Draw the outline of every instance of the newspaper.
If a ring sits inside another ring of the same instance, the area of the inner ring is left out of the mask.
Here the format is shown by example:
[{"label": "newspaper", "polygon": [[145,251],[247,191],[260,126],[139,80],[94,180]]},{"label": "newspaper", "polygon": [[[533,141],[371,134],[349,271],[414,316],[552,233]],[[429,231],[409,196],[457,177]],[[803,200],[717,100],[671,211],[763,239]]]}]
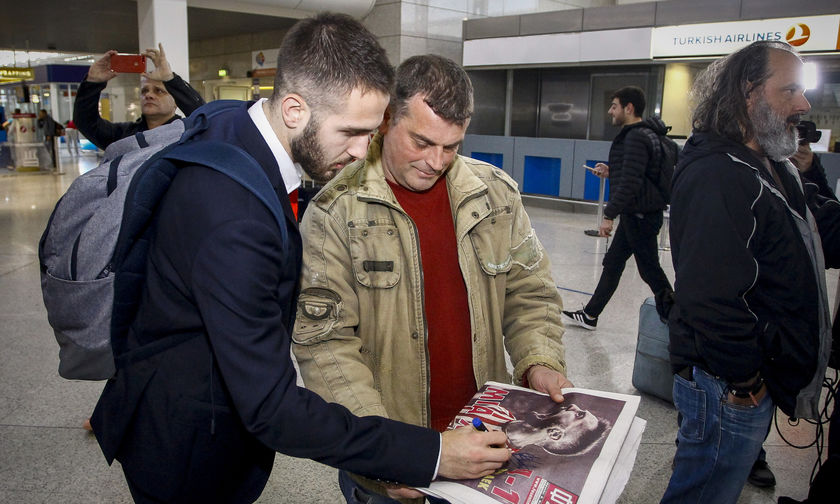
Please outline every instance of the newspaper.
[{"label": "newspaper", "polygon": [[508,463],[491,475],[475,480],[439,480],[420,490],[453,503],[520,504],[607,504],[615,501],[623,490],[634,463],[645,421],[634,417],[641,398],[636,396],[575,388],[563,389],[565,402],[557,404],[546,395],[529,389],[488,381],[463,408],[450,425],[449,429],[472,425],[473,418],[479,418],[488,429],[502,430],[508,435],[508,446],[513,452]]}]

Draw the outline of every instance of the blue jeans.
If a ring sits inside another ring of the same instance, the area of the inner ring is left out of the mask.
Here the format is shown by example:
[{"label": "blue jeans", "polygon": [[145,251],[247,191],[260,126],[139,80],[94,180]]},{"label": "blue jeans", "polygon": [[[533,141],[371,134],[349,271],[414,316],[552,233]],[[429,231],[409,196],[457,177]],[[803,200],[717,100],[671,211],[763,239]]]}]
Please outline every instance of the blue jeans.
[{"label": "blue jeans", "polygon": [[[340,469],[338,479],[341,490],[348,504],[401,504],[396,500],[369,490],[363,487],[353,480],[347,472]],[[429,496],[425,498],[432,504],[448,504],[448,501]]]},{"label": "blue jeans", "polygon": [[660,504],[683,503],[701,504],[711,502],[718,504],[736,503],[765,438],[775,408],[769,394],[765,394],[758,406],[746,406],[734,405],[727,402],[728,387],[725,381],[714,377],[694,366],[692,382],[676,374],[673,389],[674,403],[682,417],[678,435],[679,441],[674,461],[674,469],[668,486]]}]

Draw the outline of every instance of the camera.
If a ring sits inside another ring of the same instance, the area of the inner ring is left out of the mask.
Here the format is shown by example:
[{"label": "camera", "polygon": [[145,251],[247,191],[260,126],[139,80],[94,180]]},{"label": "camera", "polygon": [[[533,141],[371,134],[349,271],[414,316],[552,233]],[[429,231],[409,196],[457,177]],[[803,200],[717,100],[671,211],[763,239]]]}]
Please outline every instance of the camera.
[{"label": "camera", "polygon": [[816,143],[821,139],[822,132],[817,130],[815,122],[803,120],[798,123],[796,127],[798,131],[799,139],[799,144],[810,143]]}]

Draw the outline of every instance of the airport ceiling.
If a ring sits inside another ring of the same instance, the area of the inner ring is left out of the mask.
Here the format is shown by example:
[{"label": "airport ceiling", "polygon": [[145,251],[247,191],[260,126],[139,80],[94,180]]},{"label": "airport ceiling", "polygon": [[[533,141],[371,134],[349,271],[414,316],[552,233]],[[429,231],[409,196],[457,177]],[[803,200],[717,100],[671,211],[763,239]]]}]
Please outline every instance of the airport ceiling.
[{"label": "airport ceiling", "polygon": [[[33,5],[24,0],[0,0],[0,49],[13,49],[23,51],[28,47],[30,51],[47,51],[101,53],[112,48],[122,52],[138,52],[137,2],[132,0],[37,0]],[[190,41],[286,28],[295,23],[297,19],[188,7],[188,28]]]}]

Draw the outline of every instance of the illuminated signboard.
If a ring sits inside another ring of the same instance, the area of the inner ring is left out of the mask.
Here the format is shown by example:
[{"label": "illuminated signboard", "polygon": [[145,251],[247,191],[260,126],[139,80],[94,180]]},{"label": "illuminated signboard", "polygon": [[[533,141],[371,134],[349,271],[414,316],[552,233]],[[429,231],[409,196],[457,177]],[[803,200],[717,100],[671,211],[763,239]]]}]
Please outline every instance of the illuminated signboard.
[{"label": "illuminated signboard", "polygon": [[252,69],[272,68],[276,68],[276,66],[279,54],[279,49],[266,49],[258,51],[252,51]]},{"label": "illuminated signboard", "polygon": [[4,67],[0,67],[0,78],[7,80],[34,80],[34,73],[32,68]]},{"label": "illuminated signboard", "polygon": [[658,27],[653,29],[651,49],[653,58],[664,57],[713,56],[728,54],[753,42],[761,40],[787,41],[800,52],[827,51],[840,51],[840,15],[828,15],[796,18],[785,18],[764,20],[711,23]]}]

